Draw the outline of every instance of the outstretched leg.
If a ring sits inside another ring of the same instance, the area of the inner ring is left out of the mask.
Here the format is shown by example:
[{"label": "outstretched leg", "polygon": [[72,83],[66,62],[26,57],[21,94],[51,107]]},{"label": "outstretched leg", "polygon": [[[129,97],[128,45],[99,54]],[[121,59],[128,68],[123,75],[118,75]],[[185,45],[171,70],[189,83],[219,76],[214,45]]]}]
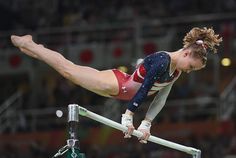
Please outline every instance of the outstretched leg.
[{"label": "outstretched leg", "polygon": [[79,85],[84,88],[96,93],[100,95],[109,97],[112,95],[117,95],[119,90],[118,83],[116,78],[112,70],[109,70],[99,71],[90,67],[76,65],[70,61],[66,59],[59,53],[46,48],[44,46],[37,44],[32,40],[32,36],[28,35],[20,37],[18,36],[13,36],[15,35],[11,36],[12,43],[17,47],[24,53],[30,56],[43,61],[52,67],[62,75],[76,84]]}]

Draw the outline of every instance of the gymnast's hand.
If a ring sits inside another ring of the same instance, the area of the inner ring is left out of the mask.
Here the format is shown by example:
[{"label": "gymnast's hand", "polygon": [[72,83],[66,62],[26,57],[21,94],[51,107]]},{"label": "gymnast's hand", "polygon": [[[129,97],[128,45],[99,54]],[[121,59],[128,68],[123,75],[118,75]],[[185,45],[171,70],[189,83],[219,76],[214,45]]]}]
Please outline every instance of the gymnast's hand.
[{"label": "gymnast's hand", "polygon": [[146,144],[149,137],[150,137],[150,133],[151,123],[149,120],[143,120],[137,130],[143,133],[143,136],[139,138],[140,143],[142,143]]},{"label": "gymnast's hand", "polygon": [[124,138],[131,138],[131,136],[134,130],[133,121],[133,114],[130,114],[132,113],[126,111],[126,113],[124,114],[122,114],[121,124],[124,126],[128,127],[128,130],[123,133],[125,134]]}]

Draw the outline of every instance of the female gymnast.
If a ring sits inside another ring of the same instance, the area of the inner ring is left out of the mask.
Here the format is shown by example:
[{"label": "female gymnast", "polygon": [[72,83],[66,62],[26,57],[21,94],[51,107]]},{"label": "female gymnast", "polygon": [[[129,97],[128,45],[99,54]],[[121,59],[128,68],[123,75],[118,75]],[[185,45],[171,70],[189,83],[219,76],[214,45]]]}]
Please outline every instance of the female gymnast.
[{"label": "female gymnast", "polygon": [[122,114],[121,123],[129,129],[125,133],[124,138],[130,138],[134,129],[133,122],[133,117],[135,110],[139,107],[146,97],[155,93],[157,94],[150,105],[145,117],[141,123],[137,130],[142,132],[143,136],[139,139],[141,143],[146,143],[150,135],[151,122],[164,106],[168,95],[174,82],[176,81],[182,72],[190,73],[188,72],[199,70],[205,67],[207,59],[207,54],[209,50],[216,54],[217,49],[214,47],[219,45],[222,39],[219,35],[215,34],[213,28],[199,28],[195,27],[187,33],[183,40],[183,48],[173,52],[162,51],[154,53],[146,57],[143,61],[137,68],[131,76],[116,69],[99,71],[89,67],[77,65],[66,59],[59,53],[44,47],[43,45],[37,44],[33,41],[31,35],[19,36],[12,35],[11,38],[12,43],[24,53],[32,57],[43,61],[52,67],[63,76],[78,85],[86,89],[105,97],[111,97],[123,100],[128,100],[128,107],[124,114]]}]

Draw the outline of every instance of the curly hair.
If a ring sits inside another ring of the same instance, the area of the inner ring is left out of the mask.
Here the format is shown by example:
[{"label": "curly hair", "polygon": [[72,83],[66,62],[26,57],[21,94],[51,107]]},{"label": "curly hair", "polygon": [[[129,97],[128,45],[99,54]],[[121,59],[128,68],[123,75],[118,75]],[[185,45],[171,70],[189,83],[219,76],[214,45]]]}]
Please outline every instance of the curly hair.
[{"label": "curly hair", "polygon": [[208,51],[212,51],[213,53],[217,53],[217,48],[216,50],[215,46],[219,46],[222,41],[222,37],[218,37],[220,36],[217,34],[215,34],[214,30],[211,28],[205,28],[207,27],[202,28],[194,27],[186,35],[183,40],[183,48],[185,49],[189,48],[192,49],[192,52],[195,57],[199,57],[202,58],[204,64],[206,63],[207,57],[206,58],[207,54]]}]

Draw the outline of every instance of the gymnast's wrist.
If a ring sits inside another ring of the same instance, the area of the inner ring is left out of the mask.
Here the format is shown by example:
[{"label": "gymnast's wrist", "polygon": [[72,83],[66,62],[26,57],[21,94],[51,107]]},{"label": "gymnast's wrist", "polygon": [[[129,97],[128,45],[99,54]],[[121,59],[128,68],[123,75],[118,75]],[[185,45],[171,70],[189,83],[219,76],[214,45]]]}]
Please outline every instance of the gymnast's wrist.
[{"label": "gymnast's wrist", "polygon": [[152,119],[150,119],[146,117],[145,117],[144,121],[146,121],[150,123],[152,123]]},{"label": "gymnast's wrist", "polygon": [[133,112],[128,109],[126,109],[125,114],[128,115],[133,116],[135,114]]},{"label": "gymnast's wrist", "polygon": [[148,120],[143,120],[138,128],[138,130],[143,129],[150,131],[151,126],[151,122],[147,121]]}]

